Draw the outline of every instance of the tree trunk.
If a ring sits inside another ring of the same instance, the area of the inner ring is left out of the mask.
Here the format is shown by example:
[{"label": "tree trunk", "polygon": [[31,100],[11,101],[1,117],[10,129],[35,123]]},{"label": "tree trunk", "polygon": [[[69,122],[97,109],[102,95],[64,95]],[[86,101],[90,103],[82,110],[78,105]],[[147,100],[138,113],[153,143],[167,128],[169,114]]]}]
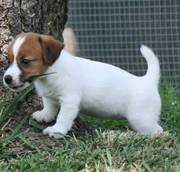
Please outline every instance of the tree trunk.
[{"label": "tree trunk", "polygon": [[10,95],[12,94],[7,94],[7,90],[4,89],[2,85],[2,77],[5,69],[7,65],[6,55],[9,42],[18,34],[22,32],[33,32],[49,34],[53,36],[58,39],[61,39],[61,34],[65,24],[67,20],[68,4],[68,0],[0,0],[0,62],[1,66],[0,71],[0,91],[1,99],[5,95]]}]

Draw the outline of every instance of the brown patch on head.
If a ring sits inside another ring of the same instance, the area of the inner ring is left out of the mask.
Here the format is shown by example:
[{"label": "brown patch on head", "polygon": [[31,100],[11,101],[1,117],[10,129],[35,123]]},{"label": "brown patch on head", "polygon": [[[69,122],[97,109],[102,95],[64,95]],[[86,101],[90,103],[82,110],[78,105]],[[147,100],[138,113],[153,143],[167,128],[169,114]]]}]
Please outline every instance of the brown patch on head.
[{"label": "brown patch on head", "polygon": [[14,60],[13,51],[12,50],[12,46],[11,44],[8,48],[8,55],[7,53],[8,57],[7,55],[8,59],[8,63],[11,64]]},{"label": "brown patch on head", "polygon": [[[18,65],[22,71],[23,75],[22,77],[25,79],[31,78],[30,77],[42,74],[47,70],[48,66],[53,64],[59,56],[61,51],[64,47],[63,43],[60,42],[56,40],[52,37],[51,36],[43,35],[32,33],[25,33],[20,35],[20,36],[25,37],[25,39],[23,43],[19,49],[17,57],[15,57]],[[13,43],[11,44],[8,51],[8,56],[10,63],[12,63],[14,58],[13,55],[12,46],[13,48]]]}]

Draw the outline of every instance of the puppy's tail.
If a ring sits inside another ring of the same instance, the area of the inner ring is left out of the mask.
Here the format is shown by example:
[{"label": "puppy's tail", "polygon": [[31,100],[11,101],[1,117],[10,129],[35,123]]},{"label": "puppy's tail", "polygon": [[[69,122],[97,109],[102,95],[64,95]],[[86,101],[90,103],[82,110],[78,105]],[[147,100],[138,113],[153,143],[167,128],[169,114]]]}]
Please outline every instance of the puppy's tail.
[{"label": "puppy's tail", "polygon": [[148,65],[148,67],[145,77],[146,79],[151,80],[152,83],[156,85],[158,85],[158,84],[160,77],[160,66],[159,61],[157,57],[151,49],[144,45],[142,45],[140,49],[140,50],[142,54],[146,60]]},{"label": "puppy's tail", "polygon": [[70,28],[65,28],[62,34],[63,34],[63,37],[65,46],[65,50],[69,52],[70,54],[75,55],[76,55],[77,50],[78,46],[78,44],[74,31]]}]

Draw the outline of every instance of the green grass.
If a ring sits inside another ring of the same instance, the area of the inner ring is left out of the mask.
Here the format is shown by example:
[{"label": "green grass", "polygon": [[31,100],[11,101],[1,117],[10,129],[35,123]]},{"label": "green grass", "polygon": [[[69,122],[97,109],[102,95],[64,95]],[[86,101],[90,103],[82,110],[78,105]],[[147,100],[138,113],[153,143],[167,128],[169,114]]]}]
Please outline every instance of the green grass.
[{"label": "green grass", "polygon": [[[180,95],[179,91],[175,90],[171,87],[166,85],[161,87],[160,91],[162,99],[162,107],[161,124],[166,132],[160,135],[148,136],[137,134],[127,127],[127,121],[105,120],[82,116],[80,120],[85,126],[78,129],[76,129],[66,138],[59,140],[52,139],[42,135],[40,132],[44,126],[39,124],[29,118],[26,114],[15,128],[8,125],[8,121],[15,112],[20,102],[22,102],[26,95],[32,88],[21,94],[12,102],[1,102],[0,107],[2,109],[0,114],[0,132],[1,136],[0,145],[0,171],[35,171],[42,172],[47,171],[74,172],[78,171],[83,172],[141,172],[145,171],[152,172],[180,172]],[[30,128],[27,132],[26,128]]]}]

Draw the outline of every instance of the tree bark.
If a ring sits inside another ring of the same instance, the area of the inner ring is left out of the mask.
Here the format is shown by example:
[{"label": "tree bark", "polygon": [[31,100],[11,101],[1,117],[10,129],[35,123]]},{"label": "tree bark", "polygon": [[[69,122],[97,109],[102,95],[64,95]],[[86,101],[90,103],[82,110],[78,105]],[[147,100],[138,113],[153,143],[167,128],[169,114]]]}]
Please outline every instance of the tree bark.
[{"label": "tree bark", "polygon": [[0,62],[1,66],[0,71],[0,93],[1,97],[8,94],[2,94],[8,91],[3,88],[2,78],[4,71],[7,66],[7,62],[6,58],[7,54],[7,48],[12,39],[18,34],[22,32],[35,32],[40,33],[49,34],[53,36],[58,39],[61,39],[61,34],[64,28],[65,24],[67,20],[68,6],[68,0],[0,0]]}]

